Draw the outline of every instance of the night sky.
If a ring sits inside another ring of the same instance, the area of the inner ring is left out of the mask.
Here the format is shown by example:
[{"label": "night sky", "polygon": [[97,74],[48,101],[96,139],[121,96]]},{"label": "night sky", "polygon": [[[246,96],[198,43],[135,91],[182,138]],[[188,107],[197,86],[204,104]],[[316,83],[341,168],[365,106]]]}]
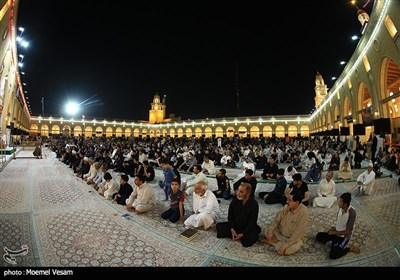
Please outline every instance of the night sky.
[{"label": "night sky", "polygon": [[[357,9],[347,0],[321,1],[299,1],[293,2],[248,0],[244,1],[113,1],[91,0],[78,1],[20,0],[17,25],[25,28],[23,38],[31,43],[28,49],[19,48],[19,53],[24,55],[24,61],[22,81],[27,84],[24,88],[30,101],[33,115],[42,114],[41,97],[44,97],[45,115],[66,116],[64,105],[69,99],[85,103],[79,115],[90,117],[125,120],[148,120],[148,113],[154,94],[167,95],[167,115],[172,113],[185,119],[286,114],[309,114],[314,105],[315,75],[319,70],[329,88],[333,86],[332,76],[339,76],[344,67],[339,62],[349,60],[358,42],[350,40],[352,35],[360,35],[361,25],[357,19]],[[239,83],[239,113],[237,109],[237,79]],[[371,12],[373,4],[372,0],[364,10]],[[361,7],[369,1],[357,1],[357,6]]]}]

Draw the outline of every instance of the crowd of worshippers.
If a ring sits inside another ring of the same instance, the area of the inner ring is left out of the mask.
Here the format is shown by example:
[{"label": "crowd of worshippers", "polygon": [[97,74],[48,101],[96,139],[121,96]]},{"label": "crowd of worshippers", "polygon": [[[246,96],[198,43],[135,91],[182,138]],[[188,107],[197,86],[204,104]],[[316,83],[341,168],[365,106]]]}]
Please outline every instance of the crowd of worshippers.
[{"label": "crowd of worshippers", "polygon": [[[83,138],[51,140],[49,144],[60,160],[71,167],[77,175],[97,190],[99,194],[124,206],[129,211],[134,211],[138,214],[154,210],[156,203],[154,186],[147,183],[154,181],[155,175],[154,167],[162,167],[163,180],[155,183],[164,191],[166,201],[169,201],[169,208],[159,214],[163,219],[182,223],[187,227],[202,228],[206,230],[215,224],[218,238],[230,238],[234,241],[240,241],[244,247],[249,247],[259,240],[261,229],[257,223],[259,207],[255,194],[258,181],[255,176],[256,169],[262,169],[261,177],[266,180],[274,180],[275,188],[270,192],[261,192],[257,194],[266,204],[281,203],[283,207],[265,231],[262,243],[274,247],[279,255],[292,255],[302,247],[309,220],[308,204],[317,207],[330,207],[337,202],[339,209],[336,225],[326,232],[317,233],[316,240],[323,243],[331,242],[330,258],[334,259],[343,256],[349,251],[359,253],[360,249],[356,245],[347,246],[351,236],[356,216],[354,208],[350,206],[351,194],[345,193],[337,197],[333,171],[348,172],[357,162],[357,155],[347,148],[344,163],[340,162],[339,152],[343,144],[337,139],[332,138],[314,139],[300,137],[296,138],[251,139],[225,138],[220,141],[210,138],[169,138],[127,139]],[[357,179],[356,195],[370,195],[375,177],[372,163]],[[230,200],[227,222],[217,222],[220,199]],[[238,162],[243,172],[230,187],[230,179],[226,175],[226,168],[239,168]],[[306,181],[319,181],[317,196],[312,200]],[[214,191],[208,190],[208,180],[206,174],[214,176],[217,181],[218,189]],[[191,196],[193,200],[193,209],[185,209],[183,202]],[[180,172],[194,173],[181,181]],[[112,178],[115,173],[121,175],[119,184]],[[278,163],[289,163],[286,169],[278,168]],[[134,177],[134,188],[129,183],[129,176]],[[320,178],[323,169],[328,170],[324,179]],[[304,180],[299,170],[307,172]]]},{"label": "crowd of worshippers", "polygon": [[247,169],[252,169],[255,177],[267,180],[275,180],[279,164],[288,164],[298,171],[307,172],[305,181],[316,181],[320,179],[322,170],[331,170],[338,171],[341,164],[339,156],[345,145],[344,152],[351,168],[361,168],[361,163],[365,156],[365,146],[355,141],[340,141],[339,137],[311,138],[307,137],[265,138],[253,138],[225,137],[221,139],[211,138],[110,138],[94,137],[90,138],[77,137],[52,140],[48,144],[62,161],[68,165],[80,176],[87,173],[88,159],[93,158],[94,162],[105,164],[114,171],[134,176],[144,171],[144,163],[148,167],[161,167],[161,160],[169,160],[176,173],[181,171],[192,172],[196,164],[201,164],[205,174],[215,175],[220,167],[225,168],[243,168],[242,177]]}]

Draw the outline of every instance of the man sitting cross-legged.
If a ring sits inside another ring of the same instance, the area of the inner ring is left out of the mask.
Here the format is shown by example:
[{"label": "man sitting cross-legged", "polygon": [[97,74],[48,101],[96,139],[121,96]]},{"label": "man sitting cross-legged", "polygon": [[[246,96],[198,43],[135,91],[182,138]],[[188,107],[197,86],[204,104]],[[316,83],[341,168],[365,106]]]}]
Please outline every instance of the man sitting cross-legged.
[{"label": "man sitting cross-legged", "polygon": [[300,190],[295,187],[290,193],[287,200],[287,204],[277,213],[274,220],[268,227],[265,233],[265,238],[261,242],[275,247],[279,255],[291,255],[295,253],[303,246],[309,220],[309,212],[306,206],[302,205],[303,196]]},{"label": "man sitting cross-legged", "polygon": [[128,199],[126,200],[127,210],[135,210],[137,214],[147,212],[151,210],[155,207],[156,201],[154,192],[152,188],[146,182],[145,184],[145,179],[144,175],[136,175],[134,182],[137,187],[133,191]]},{"label": "man sitting cross-legged", "polygon": [[331,228],[328,232],[319,232],[316,237],[317,241],[318,241],[324,244],[332,240],[332,245],[329,256],[332,259],[337,259],[345,255],[349,252],[360,253],[360,248],[354,244],[349,247],[346,247],[351,237],[354,227],[356,216],[356,212],[354,208],[350,206],[351,198],[351,193],[343,193],[340,197],[338,202],[339,206],[339,211],[337,215],[336,226]]},{"label": "man sitting cross-legged", "polygon": [[261,229],[257,224],[259,208],[258,202],[251,196],[252,186],[248,183],[242,183],[239,187],[236,193],[236,197],[230,202],[228,213],[228,222],[216,223],[217,234],[217,238],[232,238],[233,241],[240,241],[244,247],[250,247],[258,240]]},{"label": "man sitting cross-legged", "polygon": [[202,226],[207,230],[214,222],[218,211],[219,213],[219,205],[216,197],[211,191],[207,189],[207,183],[204,181],[200,181],[196,183],[194,188],[193,201],[193,209],[194,213],[186,219],[184,223],[186,227],[193,227],[197,228]]}]

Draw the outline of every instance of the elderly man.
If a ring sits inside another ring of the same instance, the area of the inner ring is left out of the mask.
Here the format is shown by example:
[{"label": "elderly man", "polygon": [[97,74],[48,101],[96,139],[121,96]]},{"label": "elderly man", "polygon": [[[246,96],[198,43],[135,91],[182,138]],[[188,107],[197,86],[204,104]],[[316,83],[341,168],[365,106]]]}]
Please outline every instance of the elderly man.
[{"label": "elderly man", "polygon": [[358,176],[357,180],[357,184],[356,188],[357,188],[356,196],[360,196],[366,194],[366,195],[370,195],[372,191],[375,180],[375,173],[373,170],[373,163],[369,163],[368,166],[367,170]]},{"label": "elderly man", "polygon": [[132,211],[130,210],[135,210],[137,214],[139,214],[150,211],[155,207],[156,201],[154,192],[152,187],[145,183],[145,179],[144,175],[138,174],[135,178],[134,182],[137,187],[133,191],[127,200],[126,199],[127,210]]},{"label": "elderly man", "polygon": [[207,189],[207,185],[205,181],[200,181],[196,183],[194,188],[193,201],[193,214],[186,219],[184,223],[186,227],[193,227],[197,228],[203,226],[205,230],[209,228],[214,222],[217,214],[219,211],[219,205],[217,200],[215,196],[211,191]]},{"label": "elderly man", "polygon": [[332,179],[333,175],[333,171],[328,171],[325,179],[321,180],[317,189],[317,193],[318,197],[314,198],[313,203],[313,207],[317,207],[330,208],[335,203],[337,199],[335,195],[336,191],[336,188],[335,183]]},{"label": "elderly man", "polygon": [[242,183],[239,187],[236,193],[236,198],[230,203],[228,213],[228,222],[217,223],[216,227],[217,231],[217,238],[232,238],[233,241],[240,241],[243,247],[250,247],[258,240],[261,229],[257,224],[259,208],[258,202],[251,196],[252,188],[249,183]]},{"label": "elderly man", "polygon": [[273,221],[266,230],[265,235],[266,239],[263,239],[261,242],[275,247],[279,255],[291,255],[295,253],[303,246],[309,220],[309,210],[301,202],[303,198],[301,191],[297,189],[293,189],[288,198],[287,203],[276,215]]}]

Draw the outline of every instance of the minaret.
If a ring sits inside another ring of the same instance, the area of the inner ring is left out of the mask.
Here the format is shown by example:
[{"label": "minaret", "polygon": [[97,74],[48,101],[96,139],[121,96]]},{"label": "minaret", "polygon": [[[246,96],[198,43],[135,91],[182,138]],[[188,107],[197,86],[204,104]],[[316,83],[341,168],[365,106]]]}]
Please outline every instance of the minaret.
[{"label": "minaret", "polygon": [[324,80],[320,73],[318,72],[317,72],[315,80],[315,84],[316,84],[315,88],[315,92],[316,96],[314,99],[315,99],[315,106],[317,109],[327,95],[327,86],[324,82]]},{"label": "minaret", "polygon": [[165,119],[166,113],[166,95],[163,96],[162,105],[163,115],[163,119]]},{"label": "minaret", "polygon": [[[156,93],[151,104],[151,108],[149,111],[149,123],[151,124],[163,122],[165,114],[165,110],[166,106],[160,102],[160,97],[158,93]],[[163,102],[165,101],[165,97],[164,96]]]},{"label": "minaret", "polygon": [[361,34],[363,34],[368,24],[369,20],[369,16],[367,12],[361,9],[358,9],[357,11],[358,19],[360,22],[362,27],[361,28]]}]

